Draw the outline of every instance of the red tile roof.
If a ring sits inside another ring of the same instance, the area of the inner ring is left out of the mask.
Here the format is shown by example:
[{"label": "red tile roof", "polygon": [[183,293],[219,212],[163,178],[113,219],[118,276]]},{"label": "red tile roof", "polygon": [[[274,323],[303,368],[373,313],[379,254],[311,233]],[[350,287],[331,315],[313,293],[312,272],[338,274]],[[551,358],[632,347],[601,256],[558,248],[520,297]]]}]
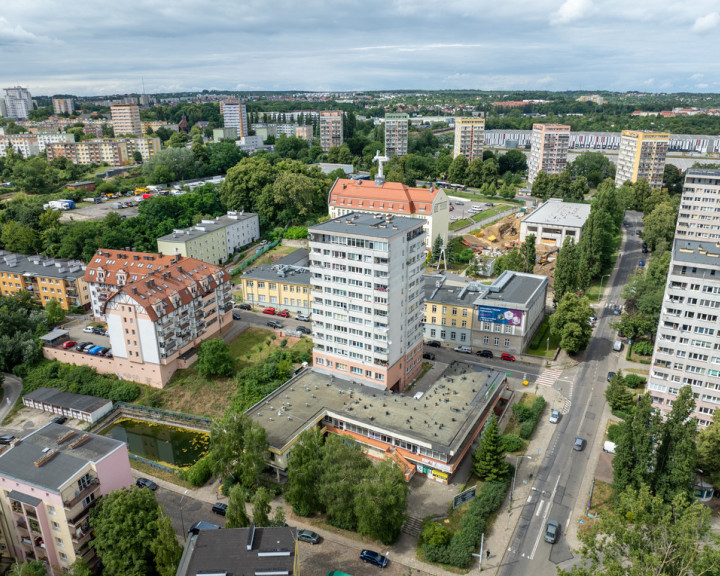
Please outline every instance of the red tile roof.
[{"label": "red tile roof", "polygon": [[376,186],[374,182],[368,181],[345,179],[338,179],[330,191],[329,204],[338,208],[357,209],[367,211],[389,212],[395,214],[432,214],[432,205],[438,194],[439,190],[435,188],[428,189],[407,187],[401,183],[391,182],[386,182],[381,186]]}]

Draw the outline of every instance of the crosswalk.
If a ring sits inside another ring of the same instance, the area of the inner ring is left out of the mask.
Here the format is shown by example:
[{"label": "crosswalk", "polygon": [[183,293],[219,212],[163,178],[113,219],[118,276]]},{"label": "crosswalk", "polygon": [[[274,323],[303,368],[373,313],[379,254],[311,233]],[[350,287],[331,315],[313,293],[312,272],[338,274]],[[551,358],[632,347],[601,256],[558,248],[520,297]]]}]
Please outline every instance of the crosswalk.
[{"label": "crosswalk", "polygon": [[562,374],[562,370],[556,369],[549,370],[545,370],[540,374],[536,380],[536,384],[550,387],[554,385]]}]

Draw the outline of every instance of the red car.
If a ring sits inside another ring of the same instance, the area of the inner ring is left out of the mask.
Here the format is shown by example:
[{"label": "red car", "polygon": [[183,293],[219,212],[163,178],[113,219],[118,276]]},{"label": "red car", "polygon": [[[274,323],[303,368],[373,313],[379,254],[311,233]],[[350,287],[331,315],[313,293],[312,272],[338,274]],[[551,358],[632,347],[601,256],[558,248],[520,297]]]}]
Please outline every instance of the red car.
[{"label": "red car", "polygon": [[515,361],[515,357],[512,355],[508,353],[502,353],[500,358],[503,360],[510,361]]},{"label": "red car", "polygon": [[70,340],[63,343],[62,346],[63,349],[67,349],[72,347],[76,345],[78,343],[75,341]]},{"label": "red car", "polygon": [[269,308],[267,308],[263,309],[262,313],[264,314],[275,315],[276,313],[275,309],[271,307]]},{"label": "red car", "polygon": [[279,312],[278,311],[277,316],[285,318],[289,318],[290,316],[289,312],[285,310],[283,310]]}]

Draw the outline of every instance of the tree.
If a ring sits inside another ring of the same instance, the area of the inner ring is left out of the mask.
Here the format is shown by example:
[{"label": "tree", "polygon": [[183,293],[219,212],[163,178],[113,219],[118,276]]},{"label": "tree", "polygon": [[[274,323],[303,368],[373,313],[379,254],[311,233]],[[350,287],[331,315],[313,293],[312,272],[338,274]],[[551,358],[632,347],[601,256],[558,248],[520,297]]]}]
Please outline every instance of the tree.
[{"label": "tree", "polygon": [[466,176],[465,182],[468,187],[477,188],[481,187],[483,183],[482,162],[481,158],[474,158],[469,164]]},{"label": "tree", "polygon": [[637,490],[629,489],[623,493],[614,513],[602,515],[599,520],[589,525],[587,530],[579,531],[581,563],[568,570],[558,569],[560,576],[611,576],[628,574],[635,576],[692,576],[716,574],[720,568],[720,539],[712,532],[710,522],[711,510],[698,502],[679,496],[669,502],[653,495],[646,485]]},{"label": "tree", "polygon": [[243,159],[236,165],[228,170],[226,178],[220,188],[220,197],[224,205],[231,210],[242,210],[251,211],[254,207],[254,201],[265,187],[272,184],[276,177],[277,171],[265,156],[254,155]]},{"label": "tree", "polygon": [[535,177],[532,184],[532,195],[540,198],[544,200],[548,199],[552,195],[551,182],[549,175],[544,170],[540,170]]},{"label": "tree", "polygon": [[133,161],[136,163],[142,163],[143,159],[141,152],[137,150],[133,151]]},{"label": "tree", "polygon": [[173,576],[176,574],[182,553],[182,549],[177,540],[170,518],[161,510],[159,510],[157,524],[157,536],[150,544],[150,549],[154,557],[156,571],[159,576]]},{"label": "tree", "polygon": [[232,376],[234,372],[234,364],[228,344],[220,337],[204,341],[200,346],[198,352],[197,368],[200,376]]},{"label": "tree", "polygon": [[720,486],[720,411],[716,410],[713,416],[713,422],[708,426],[701,430],[698,436],[697,443],[697,452],[698,466],[709,479],[716,489]]},{"label": "tree", "polygon": [[498,163],[496,159],[492,158],[483,162],[482,169],[482,175],[483,183],[486,184],[495,186],[498,180],[499,172]]},{"label": "tree", "polygon": [[682,193],[685,178],[684,176],[678,167],[671,164],[666,164],[664,168],[663,179],[663,187],[667,190],[670,195],[678,195]]},{"label": "tree", "polygon": [[632,409],[633,404],[633,400],[632,396],[626,387],[624,379],[620,370],[611,379],[605,393],[605,397],[610,407],[613,411],[618,410],[616,411],[626,412]]},{"label": "tree", "polygon": [[45,313],[47,318],[47,322],[48,326],[54,326],[60,323],[64,320],[66,316],[66,312],[55,298],[50,299],[45,306]]},{"label": "tree", "polygon": [[92,576],[93,573],[89,565],[81,558],[78,558],[70,565],[68,574],[71,576]]},{"label": "tree", "polygon": [[[171,179],[175,179],[182,180],[186,178],[192,178],[195,174],[195,158],[193,152],[187,149],[183,147],[177,148],[169,148],[160,151],[142,165],[142,173],[155,183],[166,183],[167,176],[171,174]],[[176,135],[185,133],[173,133]]]},{"label": "tree", "polygon": [[503,174],[509,171],[514,174],[519,172],[523,172],[527,170],[527,159],[524,153],[519,150],[510,150],[498,158],[499,172]]},{"label": "tree", "polygon": [[270,518],[269,516],[272,509],[270,504],[272,496],[266,488],[261,486],[261,487],[257,489],[252,501],[253,505],[253,523],[259,527],[266,527],[271,525]]},{"label": "tree", "polygon": [[596,187],[604,180],[608,178],[614,179],[615,175],[615,166],[604,154],[597,152],[584,152],[576,157],[574,161],[568,165],[573,176],[578,177],[582,176],[586,178],[590,186]]},{"label": "tree", "polygon": [[294,445],[288,460],[288,481],[285,488],[284,496],[287,503],[291,505],[294,513],[301,516],[307,516],[321,509],[318,487],[322,468],[323,439],[318,428],[312,428],[302,433]]},{"label": "tree", "polygon": [[250,526],[250,520],[246,512],[245,497],[245,490],[239,484],[235,484],[230,488],[229,495],[228,507],[226,511],[226,528],[241,528]]},{"label": "tree", "polygon": [[575,292],[578,287],[578,283],[577,278],[578,274],[577,247],[573,238],[567,236],[564,241],[563,245],[557,256],[554,283],[554,294],[553,299],[555,303],[559,302],[566,292]]},{"label": "tree", "polygon": [[500,442],[500,435],[498,422],[494,414],[491,414],[484,426],[480,441],[477,448],[473,454],[473,471],[479,478],[485,481],[496,481],[505,477],[509,471],[509,466],[504,456],[504,451]]},{"label": "tree", "polygon": [[592,333],[592,328],[589,323],[589,319],[593,312],[586,298],[581,298],[577,294],[568,292],[563,297],[558,305],[556,312],[550,316],[549,322],[552,332],[561,337],[560,346],[570,354],[575,354],[586,348]]},{"label": "tree", "polygon": [[495,274],[499,275],[506,270],[519,271],[523,271],[525,264],[525,259],[522,253],[517,249],[512,249],[496,259],[494,270]]},{"label": "tree", "polygon": [[431,253],[431,257],[433,262],[437,262],[440,257],[442,246],[443,248],[443,241],[442,237],[438,234],[434,240],[432,246]]},{"label": "tree", "polygon": [[643,218],[644,229],[643,232],[643,238],[651,251],[663,246],[669,247],[674,237],[677,214],[677,210],[667,203],[662,203],[655,208],[650,214],[646,214]]},{"label": "tree", "polygon": [[375,466],[371,473],[367,474],[359,483],[355,496],[355,511],[358,522],[357,530],[360,534],[379,540],[385,544],[394,543],[400,536],[402,527],[407,519],[406,511],[409,488],[402,471],[394,462],[386,459]]},{"label": "tree", "polygon": [[448,178],[451,183],[464,184],[467,177],[467,173],[469,165],[467,158],[464,155],[460,154],[455,157],[449,167]]},{"label": "tree", "polygon": [[281,506],[277,506],[274,513],[273,517],[271,521],[271,526],[281,527],[286,525],[286,518],[285,509]]},{"label": "tree", "polygon": [[210,444],[209,459],[214,473],[219,475],[223,478],[235,478],[247,490],[255,487],[259,476],[265,466],[267,458],[266,432],[260,425],[253,421],[246,414],[228,413],[224,419],[213,421],[210,432]]},{"label": "tree", "polygon": [[315,186],[311,178],[303,174],[291,172],[282,172],[277,177],[272,186],[274,203],[282,208],[280,215],[280,222],[291,222],[304,221],[313,210],[314,204]]},{"label": "tree", "polygon": [[10,576],[47,576],[47,570],[41,561],[32,561],[20,563],[16,560],[7,574]]},{"label": "tree", "polygon": [[536,262],[536,251],[535,240],[536,238],[534,234],[529,234],[520,248],[520,252],[524,258],[523,272],[528,273],[532,273]]}]

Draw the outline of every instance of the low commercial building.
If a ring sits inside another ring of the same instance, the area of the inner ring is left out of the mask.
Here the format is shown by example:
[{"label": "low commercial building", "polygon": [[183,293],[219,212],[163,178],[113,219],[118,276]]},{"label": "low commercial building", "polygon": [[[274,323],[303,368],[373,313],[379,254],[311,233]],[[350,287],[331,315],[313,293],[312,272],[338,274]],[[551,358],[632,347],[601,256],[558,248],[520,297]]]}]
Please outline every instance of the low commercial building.
[{"label": "low commercial building", "polygon": [[524,242],[528,235],[534,234],[537,242],[561,247],[566,237],[572,238],[577,245],[582,235],[582,229],[589,216],[591,205],[565,202],[559,199],[550,199],[522,219],[520,227],[520,241]]},{"label": "low commercial building", "polygon": [[52,300],[56,300],[65,311],[75,307],[89,308],[90,294],[89,289],[83,278],[87,266],[81,261],[54,259],[36,255],[28,256],[7,252],[0,249],[0,290],[3,296],[11,296],[26,292],[31,292],[44,308]]},{"label": "low commercial building", "polygon": [[133,485],[127,446],[124,442],[80,431],[61,425],[50,423],[6,447],[0,453],[0,515],[2,540],[6,548],[2,553],[22,562],[36,560],[43,563],[51,576],[59,576],[65,573],[75,560],[81,558],[91,566],[95,566],[98,560],[92,547],[93,533],[89,523],[90,512],[103,495]]},{"label": "low commercial building", "polygon": [[55,388],[41,387],[23,396],[23,404],[27,407],[66,417],[93,423],[112,410],[112,401],[92,396],[65,392]]},{"label": "low commercial building", "polygon": [[474,317],[472,327],[472,347],[480,349],[488,349],[496,352],[523,353],[544,319],[548,284],[548,277],[512,271],[504,271],[490,286],[479,285],[480,291],[474,301]]},{"label": "low commercial building", "polygon": [[270,265],[262,265],[251,268],[245,271],[242,277],[242,292],[244,302],[254,306],[261,306],[280,307],[289,311],[305,314],[309,314],[311,305],[310,294],[310,277],[308,253],[308,249],[299,249]]},{"label": "low commercial building", "polygon": [[293,527],[257,527],[252,523],[249,528],[235,528],[220,530],[201,530],[189,537],[179,564],[176,576],[225,576],[238,575],[294,576],[299,573],[299,563],[297,529]]},{"label": "low commercial building", "polygon": [[479,285],[475,283],[453,284],[446,281],[446,277],[442,275],[424,275],[425,295],[424,336],[425,340],[436,340],[455,345],[470,345],[474,306],[474,302],[478,295]]},{"label": "low commercial building", "polygon": [[225,127],[223,128],[217,128],[213,129],[213,140],[216,142],[226,139],[230,139],[234,141],[239,138],[238,129],[237,127]]},{"label": "low commercial building", "polygon": [[231,256],[236,250],[257,240],[260,236],[259,219],[257,214],[231,211],[225,215],[212,219],[204,219],[193,227],[175,230],[170,234],[157,238],[158,251],[165,254],[179,254],[186,257],[193,258],[214,264],[220,264]]}]

